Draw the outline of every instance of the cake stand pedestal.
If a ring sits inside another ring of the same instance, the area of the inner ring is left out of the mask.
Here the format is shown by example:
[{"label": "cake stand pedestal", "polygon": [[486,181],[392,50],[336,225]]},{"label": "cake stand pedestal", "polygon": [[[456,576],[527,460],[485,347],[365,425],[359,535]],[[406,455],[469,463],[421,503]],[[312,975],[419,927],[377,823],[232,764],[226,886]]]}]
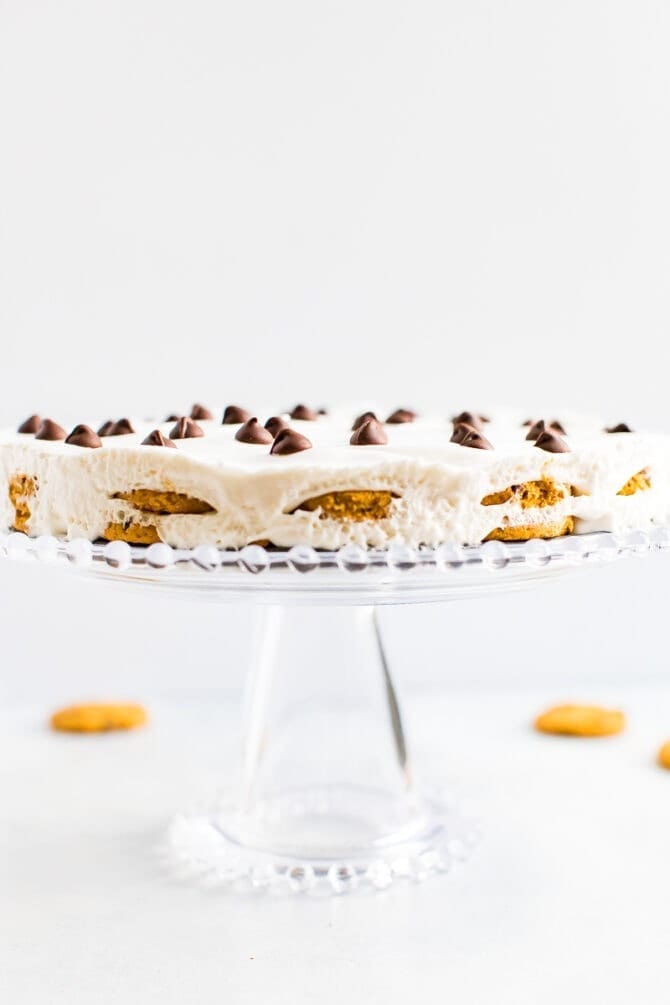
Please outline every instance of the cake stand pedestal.
[{"label": "cake stand pedestal", "polygon": [[[670,533],[660,528],[648,533],[600,534],[509,544],[494,542],[471,548],[412,549],[401,545],[374,552],[349,545],[338,552],[318,552],[306,546],[283,551],[250,546],[239,551],[221,551],[207,545],[189,551],[158,544],[143,549],[118,542],[104,544],[11,534],[0,539],[0,553],[7,557],[59,561],[78,571],[131,587],[175,592],[201,600],[258,605],[246,694],[241,764],[237,784],[211,806],[176,816],[169,830],[166,848],[169,860],[182,872],[231,887],[249,886],[270,891],[340,893],[359,888],[382,888],[399,878],[419,879],[448,869],[452,860],[464,857],[476,838],[476,829],[457,815],[439,793],[427,792],[414,777],[403,720],[375,610],[381,605],[444,601],[517,589],[626,556],[640,556],[670,548]],[[225,661],[225,641],[222,637],[220,654]]]}]

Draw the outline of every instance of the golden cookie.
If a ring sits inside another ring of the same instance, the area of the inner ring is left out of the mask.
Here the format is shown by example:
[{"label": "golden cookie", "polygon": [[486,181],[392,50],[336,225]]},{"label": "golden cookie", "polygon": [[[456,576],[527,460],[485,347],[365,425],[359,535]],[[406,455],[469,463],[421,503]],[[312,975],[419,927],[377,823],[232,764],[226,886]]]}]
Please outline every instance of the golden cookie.
[{"label": "golden cookie", "polygon": [[27,532],[31,513],[29,502],[30,497],[35,496],[37,489],[37,480],[30,475],[22,474],[16,474],[9,481],[9,499],[14,508],[15,514],[12,529],[21,532]]},{"label": "golden cookie", "polygon": [[320,510],[321,519],[328,518],[343,521],[352,521],[357,522],[371,520],[382,520],[388,518],[391,505],[397,495],[391,491],[381,490],[349,490],[329,492],[306,500],[296,509],[310,511]]},{"label": "golden cookie", "polygon": [[509,541],[525,541],[533,539],[548,539],[571,534],[574,529],[574,518],[569,516],[547,524],[510,525],[496,528],[488,534],[484,539],[485,543],[492,540]]},{"label": "golden cookie", "polygon": [[666,741],[660,748],[657,755],[657,761],[659,765],[665,769],[670,770],[670,741]]},{"label": "golden cookie", "polygon": [[103,538],[109,541],[120,540],[133,544],[148,544],[158,543],[162,540],[155,526],[151,525],[142,525],[131,522],[126,524],[122,523],[110,523],[105,529],[103,533]]},{"label": "golden cookie", "polygon": [[214,508],[206,501],[173,491],[160,491],[141,488],[126,492],[117,492],[114,497],[128,502],[134,507],[142,512],[151,513],[159,515],[180,514],[200,514],[214,512]]},{"label": "golden cookie", "polygon": [[147,714],[143,706],[132,704],[90,704],[72,706],[59,710],[53,714],[50,721],[52,728],[59,731],[80,732],[97,732],[115,730],[125,730],[135,728],[145,724],[147,720]]},{"label": "golden cookie", "polygon": [[625,728],[625,717],[622,711],[587,705],[560,705],[548,709],[535,720],[534,726],[538,731],[551,734],[587,737],[597,737],[617,734]]}]

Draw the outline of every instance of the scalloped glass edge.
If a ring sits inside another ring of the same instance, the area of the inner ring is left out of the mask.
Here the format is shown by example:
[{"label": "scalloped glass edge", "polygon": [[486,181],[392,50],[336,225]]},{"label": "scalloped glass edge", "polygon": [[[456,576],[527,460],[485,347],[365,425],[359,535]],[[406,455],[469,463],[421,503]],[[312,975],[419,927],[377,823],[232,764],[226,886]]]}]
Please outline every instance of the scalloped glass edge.
[{"label": "scalloped glass edge", "polygon": [[48,535],[34,537],[12,531],[0,534],[0,558],[34,558],[44,563],[64,559],[80,568],[99,562],[112,569],[149,568],[153,570],[192,566],[209,574],[221,569],[234,569],[256,575],[275,569],[292,570],[304,574],[320,569],[337,570],[348,573],[376,570],[406,572],[417,569],[453,570],[477,568],[495,570],[521,565],[539,569],[552,564],[581,565],[586,562],[601,563],[633,555],[642,557],[653,552],[670,550],[670,527],[652,527],[646,530],[631,530],[618,533],[602,532],[517,542],[490,541],[479,545],[460,546],[452,544],[415,548],[399,543],[393,544],[387,549],[368,549],[355,545],[347,545],[336,551],[321,551],[306,545],[298,545],[285,549],[249,545],[239,549],[221,549],[206,544],[191,549],[175,548],[162,542],[146,546],[132,545],[122,541],[94,542],[81,538],[66,540]]},{"label": "scalloped glass edge", "polygon": [[175,880],[188,883],[195,882],[207,888],[257,892],[281,896],[299,895],[316,897],[380,891],[399,881],[421,882],[432,876],[448,873],[455,867],[465,864],[482,839],[481,821],[477,816],[465,815],[447,801],[441,804],[441,811],[432,823],[434,832],[424,845],[385,849],[348,859],[331,858],[317,859],[283,856],[237,845],[226,840],[216,825],[214,813],[205,809],[177,814],[172,820],[162,841],[155,849],[157,862],[163,870]]}]

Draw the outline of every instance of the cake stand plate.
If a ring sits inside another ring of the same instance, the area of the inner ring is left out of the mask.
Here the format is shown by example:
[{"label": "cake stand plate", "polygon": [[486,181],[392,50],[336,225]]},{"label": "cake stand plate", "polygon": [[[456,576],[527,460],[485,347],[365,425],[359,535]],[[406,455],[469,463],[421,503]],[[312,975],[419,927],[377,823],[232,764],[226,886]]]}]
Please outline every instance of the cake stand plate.
[{"label": "cake stand plate", "polygon": [[139,595],[162,590],[198,600],[259,605],[247,678],[242,753],[237,783],[211,805],[178,815],[169,828],[164,850],[170,865],[180,873],[233,889],[248,887],[274,892],[342,893],[356,889],[380,889],[401,878],[417,880],[447,870],[453,861],[464,858],[477,838],[477,826],[460,816],[441,792],[427,791],[414,777],[402,715],[376,615],[377,606],[454,600],[521,588],[616,560],[670,549],[670,530],[656,527],[649,532],[605,533],[514,543],[491,542],[475,547],[410,548],[399,544],[376,552],[349,545],[336,552],[318,552],[308,546],[283,550],[249,546],[236,552],[204,546],[189,550],[157,544],[146,547],[10,534],[0,536],[0,555],[10,559],[37,559],[136,590]]}]

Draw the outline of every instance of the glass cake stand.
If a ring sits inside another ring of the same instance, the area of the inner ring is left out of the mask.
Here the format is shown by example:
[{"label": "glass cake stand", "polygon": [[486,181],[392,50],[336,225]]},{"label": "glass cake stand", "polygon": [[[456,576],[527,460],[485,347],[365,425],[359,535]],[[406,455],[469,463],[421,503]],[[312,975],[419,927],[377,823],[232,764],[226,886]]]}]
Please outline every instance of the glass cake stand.
[{"label": "glass cake stand", "polygon": [[475,547],[410,548],[399,544],[381,552],[348,545],[337,552],[318,552],[308,546],[281,550],[250,546],[235,552],[204,546],[188,550],[157,544],[145,547],[43,537],[32,539],[16,532],[0,536],[0,555],[58,563],[83,573],[145,591],[167,591],[196,599],[259,605],[247,683],[241,765],[236,785],[216,804],[177,816],[170,828],[166,845],[170,860],[182,871],[235,888],[249,886],[274,891],[341,893],[358,888],[384,888],[397,878],[419,879],[448,869],[452,860],[465,856],[477,833],[439,793],[426,791],[414,777],[402,716],[376,614],[377,606],[454,600],[516,589],[621,558],[670,549],[670,531],[662,527],[646,532],[604,533],[516,543],[489,542]]}]

